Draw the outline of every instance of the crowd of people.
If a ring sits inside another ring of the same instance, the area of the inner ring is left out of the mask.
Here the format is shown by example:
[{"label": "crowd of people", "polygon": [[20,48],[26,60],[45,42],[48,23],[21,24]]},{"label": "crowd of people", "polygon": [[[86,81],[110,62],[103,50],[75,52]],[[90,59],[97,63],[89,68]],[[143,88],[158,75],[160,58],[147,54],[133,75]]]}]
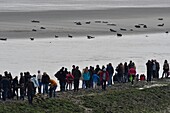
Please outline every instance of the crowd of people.
[{"label": "crowd of people", "polygon": [[[23,100],[27,95],[29,103],[30,104],[32,104],[33,99],[34,95],[39,94],[45,95],[49,97],[56,97],[57,82],[56,82],[58,79],[60,86],[60,91],[64,92],[62,91],[72,90],[76,92],[79,90],[80,86],[79,83],[81,79],[82,81],[82,89],[86,89],[91,88],[95,89],[101,87],[102,90],[106,90],[107,86],[109,87],[109,86],[113,85],[113,82],[124,83],[131,82],[132,85],[134,85],[134,80],[138,81],[142,81],[146,80],[148,82],[152,80],[152,78],[160,79],[159,78],[159,73],[160,67],[159,63],[155,60],[150,60],[146,63],[147,71],[147,75],[143,74],[139,75],[136,71],[136,67],[135,63],[131,61],[128,64],[127,62],[118,64],[118,66],[114,69],[111,63],[110,63],[105,66],[100,67],[99,65],[96,65],[96,67],[91,66],[89,67],[85,67],[81,72],[78,66],[73,65],[71,71],[68,71],[67,68],[63,67],[57,72],[54,75],[54,77],[50,77],[46,72],[41,73],[41,72],[42,71],[38,70],[37,74],[32,75],[28,72],[20,73],[20,77],[18,80],[18,76],[14,77],[14,79],[11,73],[6,71],[4,72],[4,76],[0,75],[0,98],[4,101],[6,101],[6,99],[12,99],[16,98],[18,100]],[[165,60],[163,65],[163,69],[162,78],[166,77],[166,79],[169,75],[169,65],[167,60]],[[55,76],[57,80],[53,79]],[[74,88],[73,86],[74,83]]]},{"label": "crowd of people", "polygon": [[[52,79],[50,79],[50,77],[45,71],[42,75],[40,71],[38,71],[37,76],[35,75],[31,75],[30,72],[26,72],[22,73],[21,71],[20,75],[20,79],[18,79],[18,76],[17,76],[13,78],[10,72],[5,71],[4,74],[4,76],[0,75],[0,99],[3,99],[1,100],[6,101],[6,99],[14,99],[16,97],[17,100],[24,100],[25,96],[27,95],[29,103],[32,104],[33,98],[35,94],[40,93],[38,94],[48,95],[50,97],[54,97],[56,96],[56,92],[57,84],[56,80]],[[43,87],[43,91],[42,93],[42,89]],[[38,88],[38,92],[37,90]]]}]

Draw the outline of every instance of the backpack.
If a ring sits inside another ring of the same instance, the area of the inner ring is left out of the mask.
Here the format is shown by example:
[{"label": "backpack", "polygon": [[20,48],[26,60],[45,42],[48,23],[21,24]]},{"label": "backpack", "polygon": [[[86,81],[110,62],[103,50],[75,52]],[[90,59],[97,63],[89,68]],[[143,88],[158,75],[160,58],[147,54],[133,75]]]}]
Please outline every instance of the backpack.
[{"label": "backpack", "polygon": [[164,65],[164,69],[167,69],[165,70],[169,69],[169,66],[166,62]]}]

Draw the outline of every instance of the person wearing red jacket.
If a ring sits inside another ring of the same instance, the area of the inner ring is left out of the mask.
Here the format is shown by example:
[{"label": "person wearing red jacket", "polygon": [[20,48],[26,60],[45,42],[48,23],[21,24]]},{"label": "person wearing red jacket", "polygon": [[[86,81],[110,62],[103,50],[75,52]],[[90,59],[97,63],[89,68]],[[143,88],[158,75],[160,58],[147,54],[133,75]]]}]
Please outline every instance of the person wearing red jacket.
[{"label": "person wearing red jacket", "polygon": [[136,69],[133,67],[131,67],[128,72],[129,78],[133,86],[135,76],[136,74]]},{"label": "person wearing red jacket", "polygon": [[69,85],[69,90],[73,89],[72,88],[72,84],[74,79],[74,77],[71,73],[70,70],[66,76],[66,91]]},{"label": "person wearing red jacket", "polygon": [[106,81],[110,80],[109,79],[109,74],[106,70],[106,68],[104,68],[100,73],[100,79],[103,91],[104,90],[106,90]]}]

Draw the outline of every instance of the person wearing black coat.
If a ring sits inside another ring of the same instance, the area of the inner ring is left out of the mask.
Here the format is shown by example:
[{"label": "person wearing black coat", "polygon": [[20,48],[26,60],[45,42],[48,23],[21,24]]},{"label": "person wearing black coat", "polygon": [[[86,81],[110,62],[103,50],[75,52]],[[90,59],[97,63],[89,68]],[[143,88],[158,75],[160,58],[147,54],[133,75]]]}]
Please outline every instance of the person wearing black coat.
[{"label": "person wearing black coat", "polygon": [[[3,92],[1,91],[2,89],[0,84],[0,100],[2,95],[1,93]],[[0,73],[0,82],[2,79],[2,75]]]},{"label": "person wearing black coat", "polygon": [[123,80],[125,83],[129,81],[128,71],[128,69],[129,71],[128,66],[126,61],[124,64],[124,78],[123,76],[124,80]]},{"label": "person wearing black coat", "polygon": [[18,85],[19,87],[18,81],[18,77],[17,76],[13,79],[12,86],[13,89],[12,98],[14,98],[14,96],[17,96],[17,101],[18,99]]},{"label": "person wearing black coat", "polygon": [[2,78],[0,82],[0,84],[2,91],[2,97],[3,101],[6,101],[6,99],[8,95],[9,91],[11,87],[9,79],[5,76],[3,77]]},{"label": "person wearing black coat", "polygon": [[151,76],[152,72],[152,63],[149,59],[147,63],[146,62],[147,72],[147,82],[151,81],[151,80],[152,74]]},{"label": "person wearing black coat", "polygon": [[60,91],[65,91],[66,77],[66,71],[64,71],[64,67],[63,67],[54,75],[59,81],[60,87]]},{"label": "person wearing black coat", "polygon": [[20,99],[24,100],[25,92],[25,76],[24,78],[22,71],[20,74],[19,87],[20,85]]},{"label": "person wearing black coat", "polygon": [[90,74],[90,79],[88,83],[89,88],[93,87],[93,81],[92,77],[94,73],[94,67],[90,66],[89,72]]},{"label": "person wearing black coat", "polygon": [[72,75],[76,69],[75,65],[73,65],[72,68]]},{"label": "person wearing black coat", "polygon": [[34,85],[32,81],[30,80],[29,79],[26,85],[27,92],[28,100],[29,104],[33,105],[32,104],[34,93]]},{"label": "person wearing black coat", "polygon": [[167,79],[169,75],[169,64],[167,60],[165,60],[163,66],[163,71],[161,79],[162,78],[164,77],[164,74]]},{"label": "person wearing black coat", "polygon": [[[24,72],[25,83],[24,86],[26,86],[26,85],[31,77],[30,72]],[[25,91],[23,92],[26,92],[26,87],[25,87]]]},{"label": "person wearing black coat", "polygon": [[100,65],[96,65],[95,71],[99,76],[99,71],[101,70],[99,66]]},{"label": "person wearing black coat", "polygon": [[45,72],[44,72],[42,76],[42,80],[43,88],[43,95],[46,93],[48,96],[48,87],[50,78],[48,74]]},{"label": "person wearing black coat", "polygon": [[78,91],[79,89],[79,82],[81,75],[81,73],[78,66],[77,66],[73,74],[74,78],[74,91]]},{"label": "person wearing black coat", "polygon": [[114,71],[114,69],[111,63],[110,62],[107,66],[107,69],[106,69],[109,74],[108,86],[112,85],[112,81],[114,81],[112,79]]},{"label": "person wearing black coat", "polygon": [[156,61],[156,72],[157,70],[156,74],[156,78],[159,79],[159,75],[160,65],[158,61]]}]

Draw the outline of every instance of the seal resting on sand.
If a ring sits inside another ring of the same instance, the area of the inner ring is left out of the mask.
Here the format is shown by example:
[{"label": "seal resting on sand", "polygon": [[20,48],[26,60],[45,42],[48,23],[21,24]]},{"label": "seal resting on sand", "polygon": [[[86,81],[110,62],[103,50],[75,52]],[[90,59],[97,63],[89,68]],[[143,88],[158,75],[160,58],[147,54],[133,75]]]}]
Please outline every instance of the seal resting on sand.
[{"label": "seal resting on sand", "polygon": [[110,29],[111,32],[118,32],[116,30]]},{"label": "seal resting on sand", "polygon": [[164,26],[164,23],[156,25],[159,26],[161,27]]},{"label": "seal resting on sand", "polygon": [[87,39],[91,39],[96,37],[90,36],[88,34]]},{"label": "seal resting on sand", "polygon": [[37,20],[33,20],[30,22],[35,23],[39,23],[41,22]]},{"label": "seal resting on sand", "polygon": [[36,32],[37,30],[36,29],[32,29],[32,31]]},{"label": "seal resting on sand", "polygon": [[55,35],[55,38],[58,38],[60,36]]},{"label": "seal resting on sand", "polygon": [[70,38],[74,37],[72,35],[68,34],[68,37]]},{"label": "seal resting on sand", "polygon": [[35,39],[32,37],[29,39],[32,41]]},{"label": "seal resting on sand", "polygon": [[121,37],[123,35],[121,33],[117,33],[117,36]]},{"label": "seal resting on sand", "polygon": [[5,41],[7,41],[7,38],[0,38],[0,40]]}]

